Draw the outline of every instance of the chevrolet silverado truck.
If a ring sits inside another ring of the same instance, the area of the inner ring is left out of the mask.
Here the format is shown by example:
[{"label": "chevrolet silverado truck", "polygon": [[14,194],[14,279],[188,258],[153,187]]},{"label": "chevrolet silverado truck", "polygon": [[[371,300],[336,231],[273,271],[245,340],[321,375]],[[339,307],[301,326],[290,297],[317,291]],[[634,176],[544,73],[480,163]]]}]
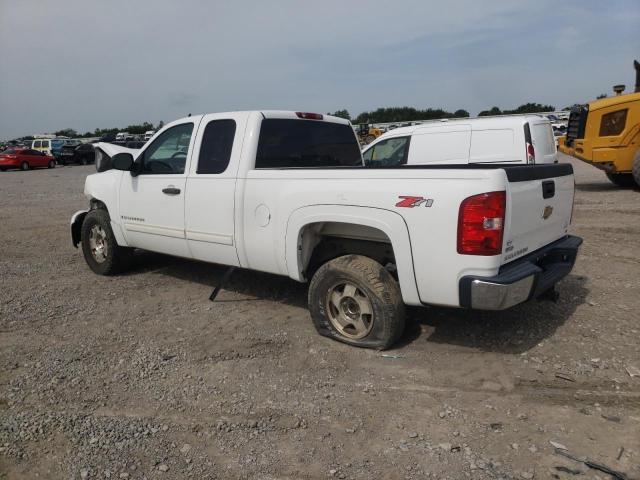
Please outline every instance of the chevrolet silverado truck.
[{"label": "chevrolet silverado truck", "polygon": [[486,310],[504,310],[553,290],[554,285],[571,271],[582,239],[568,234],[575,191],[571,164],[529,165],[408,165],[381,168],[364,166],[355,133],[347,120],[314,113],[274,111],[257,111],[194,115],[166,125],[138,151],[107,144],[96,144],[98,173],[87,176],[84,192],[90,207],[74,214],[70,222],[73,246],[81,245],[86,264],[97,274],[110,275],[126,269],[135,248],[202,261],[287,276],[299,282],[309,282],[308,307],[318,333],[352,345],[381,349],[389,348],[403,333],[405,305],[435,305]]}]

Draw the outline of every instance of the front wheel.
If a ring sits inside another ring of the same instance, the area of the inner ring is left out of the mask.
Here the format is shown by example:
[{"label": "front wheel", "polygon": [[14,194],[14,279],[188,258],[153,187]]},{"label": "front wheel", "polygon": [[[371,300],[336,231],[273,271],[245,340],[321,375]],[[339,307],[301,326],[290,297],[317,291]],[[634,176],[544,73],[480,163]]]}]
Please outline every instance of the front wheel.
[{"label": "front wheel", "polygon": [[632,174],[618,173],[612,174],[614,173],[607,173],[606,175],[609,180],[617,186],[624,188],[628,188],[636,186],[636,183]]},{"label": "front wheel", "polygon": [[29,162],[23,161],[20,168],[24,171],[29,170],[30,167],[28,163]]},{"label": "front wheel", "polygon": [[85,217],[82,225],[81,234],[82,251],[86,262],[95,273],[102,275],[112,275],[120,272],[124,270],[129,266],[132,255],[131,249],[118,246],[110,224],[109,214],[104,210],[92,210]]},{"label": "front wheel", "polygon": [[367,257],[356,255],[346,255],[327,262],[316,272],[310,284],[308,296],[309,308],[315,327],[320,334],[354,346],[378,349],[386,349],[395,343],[403,333],[405,324],[405,313],[399,285],[390,273],[379,263]]}]

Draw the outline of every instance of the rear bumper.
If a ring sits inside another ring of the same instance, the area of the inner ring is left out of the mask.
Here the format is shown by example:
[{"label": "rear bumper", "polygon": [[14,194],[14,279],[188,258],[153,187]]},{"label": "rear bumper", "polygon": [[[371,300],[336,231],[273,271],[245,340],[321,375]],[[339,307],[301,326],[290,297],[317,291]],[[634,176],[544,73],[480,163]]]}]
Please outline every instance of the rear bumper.
[{"label": "rear bumper", "polygon": [[518,260],[501,267],[498,275],[491,277],[464,276],[459,283],[460,305],[465,308],[485,310],[503,310],[536,297],[553,287],[560,280],[570,273],[574,265],[582,239],[575,236],[567,236]]}]

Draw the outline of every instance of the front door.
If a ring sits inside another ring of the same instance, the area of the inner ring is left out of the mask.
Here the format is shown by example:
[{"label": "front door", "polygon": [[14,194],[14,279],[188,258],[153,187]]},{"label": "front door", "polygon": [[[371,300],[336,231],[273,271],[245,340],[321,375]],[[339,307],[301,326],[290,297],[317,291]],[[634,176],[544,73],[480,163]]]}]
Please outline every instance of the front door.
[{"label": "front door", "polygon": [[123,175],[120,187],[120,219],[129,245],[135,247],[167,254],[185,257],[191,257],[185,237],[184,220],[184,205],[186,181],[186,173],[193,145],[193,134],[195,126],[192,120],[168,128],[143,150],[136,160],[136,171],[140,173],[136,177],[127,172]]}]

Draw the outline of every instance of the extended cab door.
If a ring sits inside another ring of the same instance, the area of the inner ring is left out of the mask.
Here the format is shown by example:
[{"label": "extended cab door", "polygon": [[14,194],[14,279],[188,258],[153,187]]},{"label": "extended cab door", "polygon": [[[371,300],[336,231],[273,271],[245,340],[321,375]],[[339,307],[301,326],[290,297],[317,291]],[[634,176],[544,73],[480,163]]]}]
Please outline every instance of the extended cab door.
[{"label": "extended cab door", "polygon": [[229,265],[239,265],[234,234],[235,230],[234,225],[236,180],[241,154],[247,118],[246,114],[240,113],[204,115],[197,132],[194,152],[186,187],[185,226],[187,242],[194,258],[205,261]]},{"label": "extended cab door", "polygon": [[185,257],[191,257],[186,241],[184,227],[184,206],[186,179],[186,171],[193,146],[193,133],[196,127],[192,120],[169,127],[142,151],[136,160],[136,171],[140,173],[136,177],[125,171],[121,181],[119,203],[120,219],[129,245],[147,250]]}]

